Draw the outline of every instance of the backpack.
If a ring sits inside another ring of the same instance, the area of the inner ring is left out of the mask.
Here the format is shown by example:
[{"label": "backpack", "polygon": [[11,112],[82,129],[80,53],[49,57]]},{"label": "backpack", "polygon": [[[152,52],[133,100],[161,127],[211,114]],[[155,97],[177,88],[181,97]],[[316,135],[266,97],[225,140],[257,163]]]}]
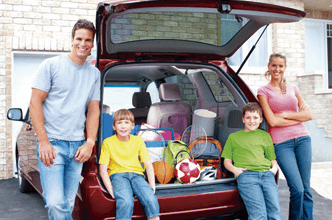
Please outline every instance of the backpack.
[{"label": "backpack", "polygon": [[190,152],[195,145],[206,141],[206,146],[202,154],[197,158],[195,158],[195,161],[202,167],[200,168],[207,167],[213,167],[217,168],[217,179],[219,179],[225,177],[225,175],[222,170],[223,170],[223,162],[221,157],[220,157],[222,153],[222,147],[219,141],[213,138],[209,137],[207,139],[203,138],[199,138],[191,143],[188,147]]},{"label": "backpack", "polygon": [[165,152],[165,161],[172,165],[173,168],[175,168],[176,164],[183,159],[190,158],[191,158],[190,155],[188,146],[183,142],[178,140],[173,140],[168,142]]}]

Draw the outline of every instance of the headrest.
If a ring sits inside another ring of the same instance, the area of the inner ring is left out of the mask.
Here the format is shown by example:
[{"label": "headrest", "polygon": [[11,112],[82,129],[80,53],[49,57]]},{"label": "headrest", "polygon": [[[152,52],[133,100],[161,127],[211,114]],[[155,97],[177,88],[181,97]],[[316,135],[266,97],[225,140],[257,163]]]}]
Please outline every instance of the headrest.
[{"label": "headrest", "polygon": [[133,95],[132,103],[135,108],[149,108],[151,105],[151,100],[150,93],[148,92],[135,92]]},{"label": "headrest", "polygon": [[111,109],[110,108],[108,105],[104,104],[103,103],[102,109],[102,113],[106,113],[110,114]]},{"label": "headrest", "polygon": [[181,92],[179,84],[175,83],[164,83],[160,85],[159,90],[159,97],[161,101],[176,101],[181,100]]}]

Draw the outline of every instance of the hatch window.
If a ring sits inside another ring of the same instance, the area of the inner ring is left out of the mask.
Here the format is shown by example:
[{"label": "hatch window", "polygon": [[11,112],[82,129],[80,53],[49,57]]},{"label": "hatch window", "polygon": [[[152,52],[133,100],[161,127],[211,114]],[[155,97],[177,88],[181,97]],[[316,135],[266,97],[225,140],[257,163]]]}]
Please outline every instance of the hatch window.
[{"label": "hatch window", "polygon": [[224,14],[208,12],[195,12],[163,11],[161,12],[155,12],[133,13],[117,16],[112,18],[110,31],[111,33],[111,41],[115,44],[143,40],[150,40],[154,39],[165,40],[169,39],[176,40],[182,40],[199,42],[218,46],[222,46],[228,43],[249,20],[235,15]]}]

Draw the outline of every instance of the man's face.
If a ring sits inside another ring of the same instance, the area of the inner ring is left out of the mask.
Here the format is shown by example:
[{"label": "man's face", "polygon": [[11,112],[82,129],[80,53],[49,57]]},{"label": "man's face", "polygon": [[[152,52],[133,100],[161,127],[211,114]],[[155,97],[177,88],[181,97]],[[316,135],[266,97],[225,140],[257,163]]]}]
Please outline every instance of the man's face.
[{"label": "man's face", "polygon": [[257,130],[260,124],[263,120],[263,119],[257,111],[252,112],[248,111],[246,111],[244,116],[243,118],[243,122],[245,125],[245,131],[253,131]]},{"label": "man's face", "polygon": [[72,37],[72,46],[73,44],[72,50],[72,54],[78,58],[83,59],[85,60],[91,53],[91,51],[94,46],[93,37],[93,33],[91,30],[85,29],[81,28],[83,29],[78,29],[75,31],[75,35],[73,39]]}]

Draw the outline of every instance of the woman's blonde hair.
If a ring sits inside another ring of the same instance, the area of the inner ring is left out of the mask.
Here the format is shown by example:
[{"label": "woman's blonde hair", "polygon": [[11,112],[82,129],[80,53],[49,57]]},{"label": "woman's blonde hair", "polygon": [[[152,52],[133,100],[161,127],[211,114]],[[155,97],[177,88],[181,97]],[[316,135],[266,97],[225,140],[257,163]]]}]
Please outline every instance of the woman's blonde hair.
[{"label": "woman's blonde hair", "polygon": [[[268,66],[269,64],[270,66],[270,64],[274,58],[279,58],[284,59],[285,63],[285,67],[286,65],[286,56],[283,55],[279,53],[274,53],[270,55],[269,60]],[[287,93],[286,92],[286,90],[287,84],[286,79],[283,74],[280,84],[280,87],[283,94]],[[270,74],[268,70],[265,72],[265,76],[267,80],[270,80]]]}]

